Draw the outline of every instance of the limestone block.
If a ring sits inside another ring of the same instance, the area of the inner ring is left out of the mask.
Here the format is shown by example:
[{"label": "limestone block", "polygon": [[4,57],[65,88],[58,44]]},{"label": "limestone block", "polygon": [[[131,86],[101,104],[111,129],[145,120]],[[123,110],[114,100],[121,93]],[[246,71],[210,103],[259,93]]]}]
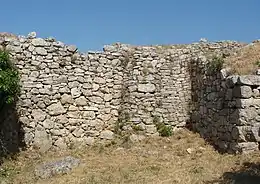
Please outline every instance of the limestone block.
[{"label": "limestone block", "polygon": [[149,83],[147,84],[138,84],[138,91],[141,92],[146,92],[144,93],[149,92],[155,92],[156,87],[155,86],[154,84]]},{"label": "limestone block", "polygon": [[48,135],[44,128],[40,127],[37,127],[35,131],[35,137],[34,135],[33,145],[38,148],[40,152],[44,152],[43,153],[47,151],[51,148],[52,144],[52,140],[50,136],[51,135]]},{"label": "limestone block", "polygon": [[50,115],[58,115],[66,113],[66,109],[64,108],[60,102],[53,104],[47,107],[47,111],[48,110]]},{"label": "limestone block", "polygon": [[249,98],[251,97],[253,93],[252,94],[252,90],[250,86],[235,86],[233,90],[233,96],[237,98]]}]

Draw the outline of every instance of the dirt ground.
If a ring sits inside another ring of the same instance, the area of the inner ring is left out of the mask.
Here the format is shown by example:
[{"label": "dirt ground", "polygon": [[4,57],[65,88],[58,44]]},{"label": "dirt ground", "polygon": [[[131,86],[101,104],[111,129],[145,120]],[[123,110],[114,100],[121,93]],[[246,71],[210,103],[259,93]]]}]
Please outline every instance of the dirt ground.
[{"label": "dirt ground", "polygon": [[[68,184],[142,184],[197,184],[208,183],[213,184],[236,183],[260,183],[260,167],[258,164],[260,160],[260,156],[258,152],[241,155],[235,155],[221,154],[214,150],[212,146],[208,145],[200,136],[187,130],[183,130],[168,138],[157,137],[145,140],[140,143],[132,143],[126,142],[123,144],[113,144],[77,149],[66,152],[51,152],[47,154],[41,155],[35,151],[28,151],[20,153],[14,160],[6,160],[1,167],[0,176],[0,181],[7,183],[20,184]],[[36,165],[48,160],[54,160],[69,155],[74,156],[81,159],[81,165],[68,174],[54,177],[46,180],[37,179],[34,175],[34,169]]]}]

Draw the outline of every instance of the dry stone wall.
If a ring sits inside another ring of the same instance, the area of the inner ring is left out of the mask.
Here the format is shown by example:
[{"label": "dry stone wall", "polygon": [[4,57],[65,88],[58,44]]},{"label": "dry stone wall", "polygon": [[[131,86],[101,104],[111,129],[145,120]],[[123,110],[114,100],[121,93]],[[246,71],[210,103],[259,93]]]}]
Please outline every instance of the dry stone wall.
[{"label": "dry stone wall", "polygon": [[[234,135],[236,126],[229,120],[231,116],[221,115],[222,121],[230,125],[224,127],[215,124],[219,114],[226,103],[225,95],[231,90],[223,84],[224,77],[219,74],[206,72],[208,60],[208,54],[226,54],[242,47],[240,43],[227,41],[213,43],[203,42],[186,45],[140,47],[121,44],[117,44],[105,46],[103,52],[96,52],[80,53],[75,46],[66,45],[52,38],[37,38],[34,32],[25,37],[1,37],[0,42],[2,49],[8,50],[20,72],[22,89],[21,96],[17,103],[17,113],[21,129],[9,139],[14,140],[17,136],[22,134],[26,147],[34,146],[44,152],[52,148],[65,149],[74,145],[92,145],[97,142],[114,139],[118,131],[131,134],[138,132],[147,135],[159,135],[155,125],[158,121],[174,129],[186,126],[187,122],[192,122],[194,127],[202,136],[210,138],[216,145],[220,145],[218,137],[223,135],[229,138],[221,138],[223,144],[236,143],[228,140]],[[8,117],[0,123],[4,126],[9,126]],[[231,111],[231,107],[226,108]]]},{"label": "dry stone wall", "polygon": [[225,78],[225,73],[222,73],[222,77],[220,72],[219,77],[213,78],[207,87],[202,87],[200,91],[202,91],[198,105],[197,111],[194,111],[193,117],[194,123],[194,127],[201,135],[214,143],[214,144],[220,151],[232,153],[254,151],[259,150],[259,132],[260,128],[259,119],[259,112],[260,98],[259,94],[260,76],[255,75],[243,76],[229,76]]}]

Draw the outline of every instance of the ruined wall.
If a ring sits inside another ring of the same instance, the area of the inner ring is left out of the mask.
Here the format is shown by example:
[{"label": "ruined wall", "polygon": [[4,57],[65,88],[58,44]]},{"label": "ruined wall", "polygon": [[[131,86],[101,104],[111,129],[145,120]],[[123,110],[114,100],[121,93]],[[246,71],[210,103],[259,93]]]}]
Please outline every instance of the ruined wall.
[{"label": "ruined wall", "polygon": [[259,146],[260,114],[259,108],[260,102],[259,88],[260,84],[260,76],[255,75],[243,76],[231,76],[225,77],[225,73],[218,73],[218,77],[212,78],[205,81],[209,81],[208,85],[200,90],[202,92],[199,101],[197,111],[194,111],[193,117],[194,127],[201,135],[213,143],[220,151],[232,153],[254,151],[259,150]]},{"label": "ruined wall", "polygon": [[[155,123],[159,121],[174,129],[185,126],[187,122],[195,120],[191,116],[192,112],[200,113],[203,106],[210,108],[208,103],[204,102],[204,87],[212,85],[219,86],[218,75],[215,82],[208,84],[203,82],[207,75],[204,71],[207,61],[207,53],[215,54],[229,52],[243,45],[236,42],[198,43],[187,45],[140,47],[118,44],[105,46],[104,51],[99,53],[91,52],[84,54],[78,52],[76,46],[68,46],[52,38],[41,39],[35,37],[35,34],[31,34],[26,37],[4,37],[0,42],[3,48],[9,50],[12,57],[21,74],[22,93],[17,104],[17,108],[26,146],[33,146],[45,151],[51,148],[65,149],[73,145],[90,145],[100,141],[113,139],[118,132],[118,128],[125,132],[134,133],[138,126],[138,131],[146,135],[158,135]],[[212,123],[212,119],[197,118],[199,124]],[[214,80],[215,75],[211,75],[210,80]],[[215,98],[213,94],[207,98]],[[220,89],[214,89],[217,94]],[[197,128],[202,135],[201,128]],[[204,114],[209,118],[210,114]]]}]

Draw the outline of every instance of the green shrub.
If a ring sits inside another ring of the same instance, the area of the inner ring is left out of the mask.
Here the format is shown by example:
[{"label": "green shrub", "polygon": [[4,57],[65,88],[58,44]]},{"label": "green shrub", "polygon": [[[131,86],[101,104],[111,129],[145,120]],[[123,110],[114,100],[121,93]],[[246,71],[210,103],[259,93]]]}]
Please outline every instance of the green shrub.
[{"label": "green shrub", "polygon": [[172,128],[171,127],[166,125],[163,123],[160,123],[156,124],[157,131],[159,132],[160,136],[165,137],[173,136],[172,135]]},{"label": "green shrub", "polygon": [[0,105],[4,104],[5,103],[9,104],[13,102],[19,93],[20,92],[19,79],[19,75],[17,70],[11,62],[10,59],[8,52],[0,50]]},{"label": "green shrub", "polygon": [[165,137],[173,136],[171,135],[173,134],[171,126],[168,126],[166,125],[162,122],[160,122],[160,118],[158,116],[154,116],[156,117],[153,117],[153,122],[156,126],[157,130],[160,135],[160,136]]},{"label": "green shrub", "polygon": [[257,67],[260,67],[260,60],[257,60],[256,63]]},{"label": "green shrub", "polygon": [[9,178],[11,178],[15,175],[19,173],[20,172],[12,167],[6,166],[4,166],[0,168],[0,184],[2,180]]},{"label": "green shrub", "polygon": [[133,125],[132,127],[134,131],[142,131],[144,129],[139,125]]},{"label": "green shrub", "polygon": [[211,71],[211,73],[220,71],[223,67],[224,62],[224,58],[219,56],[213,56],[212,60],[208,63],[208,69],[210,73]]},{"label": "green shrub", "polygon": [[114,131],[116,134],[121,135],[122,133],[122,131],[123,127],[127,125],[130,119],[130,117],[129,113],[125,112],[124,112],[121,110],[119,110],[119,116],[117,121],[115,122]]}]

